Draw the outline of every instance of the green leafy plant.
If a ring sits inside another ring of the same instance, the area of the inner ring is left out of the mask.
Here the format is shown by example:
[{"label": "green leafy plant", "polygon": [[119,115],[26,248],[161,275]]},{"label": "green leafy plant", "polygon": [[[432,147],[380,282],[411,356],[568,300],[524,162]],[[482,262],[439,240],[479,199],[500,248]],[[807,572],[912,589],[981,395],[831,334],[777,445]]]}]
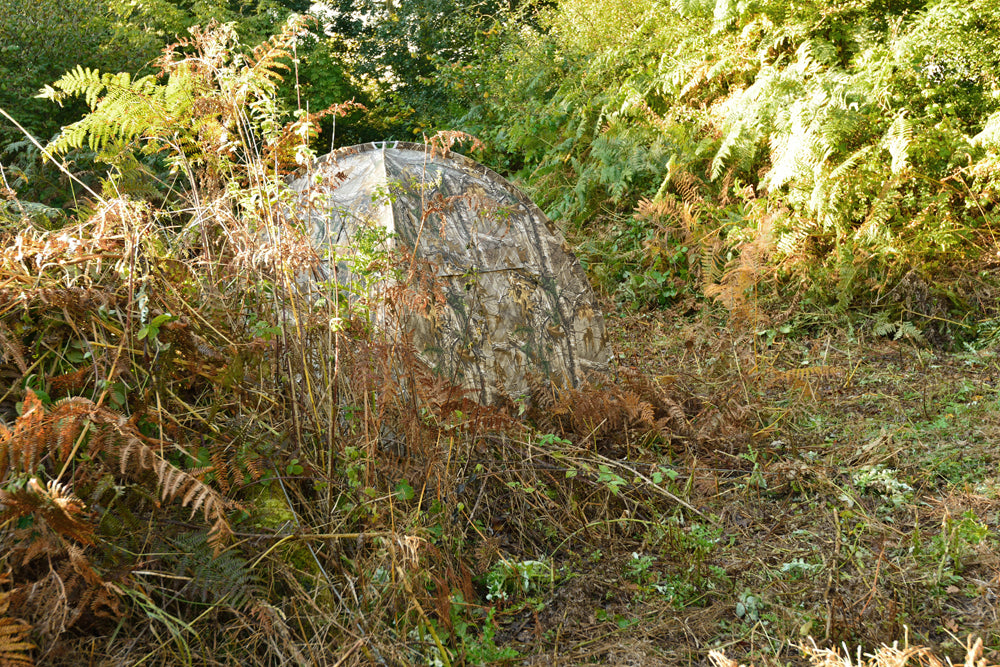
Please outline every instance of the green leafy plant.
[{"label": "green leafy plant", "polygon": [[975,547],[982,543],[990,533],[989,528],[979,520],[975,513],[969,510],[956,517],[947,514],[942,522],[940,532],[931,539],[929,554],[937,563],[936,582],[950,584],[961,580],[959,576],[965,567],[965,561],[974,551]]},{"label": "green leafy plant", "polygon": [[755,595],[750,590],[744,590],[740,595],[734,610],[736,617],[746,622],[755,623],[761,621],[761,612],[765,608],[761,598]]},{"label": "green leafy plant", "polygon": [[174,321],[178,318],[168,313],[164,313],[156,316],[147,324],[140,329],[136,335],[137,340],[149,339],[151,341],[156,341],[161,326],[168,322]]},{"label": "green leafy plant", "polygon": [[615,472],[608,466],[601,463],[598,467],[598,472],[597,481],[605,485],[614,495],[618,495],[622,487],[627,486],[627,481],[622,476]]},{"label": "green leafy plant", "polygon": [[552,576],[550,565],[538,560],[527,560],[514,562],[503,561],[498,564],[485,575],[486,595],[486,601],[502,602],[520,598],[537,590],[546,583],[551,582]]},{"label": "green leafy plant", "polygon": [[803,578],[809,574],[818,571],[822,569],[822,565],[818,564],[809,563],[800,558],[796,558],[782,564],[779,571],[794,579],[799,579]]},{"label": "green leafy plant", "polygon": [[631,559],[627,562],[625,575],[630,580],[637,584],[642,585],[648,584],[655,578],[655,574],[649,571],[655,561],[655,558],[647,554],[640,555],[637,551],[631,554]]},{"label": "green leafy plant", "polygon": [[898,507],[912,497],[914,490],[910,485],[898,479],[896,470],[878,465],[874,465],[854,473],[851,478],[854,485],[863,492],[875,493],[889,501],[893,507]]},{"label": "green leafy plant", "polygon": [[452,598],[452,622],[458,656],[467,664],[484,664],[514,660],[519,656],[518,650],[510,646],[498,647],[496,643],[497,622],[495,617],[496,609],[492,607],[486,609],[481,618],[471,622],[463,612],[464,601],[460,594]]}]

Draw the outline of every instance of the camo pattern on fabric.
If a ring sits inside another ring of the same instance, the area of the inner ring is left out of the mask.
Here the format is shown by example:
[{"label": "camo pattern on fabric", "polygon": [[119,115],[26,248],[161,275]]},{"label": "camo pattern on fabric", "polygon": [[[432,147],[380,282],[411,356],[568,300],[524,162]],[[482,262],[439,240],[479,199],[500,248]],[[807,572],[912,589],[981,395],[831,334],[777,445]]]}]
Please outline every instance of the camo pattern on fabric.
[{"label": "camo pattern on fabric", "polygon": [[434,267],[448,306],[432,314],[409,317],[406,326],[421,357],[439,373],[477,393],[480,401],[488,404],[503,396],[514,399],[527,393],[527,374],[545,375],[557,386],[574,386],[607,367],[605,324],[581,266],[553,225],[528,198],[495,172],[459,154],[434,154],[429,146],[398,142],[348,147],[319,159],[312,172],[290,184],[301,195],[297,210],[309,226],[317,247],[332,250],[328,272],[345,284],[356,278],[350,271],[352,253],[379,227],[392,234],[390,242],[403,243]]}]

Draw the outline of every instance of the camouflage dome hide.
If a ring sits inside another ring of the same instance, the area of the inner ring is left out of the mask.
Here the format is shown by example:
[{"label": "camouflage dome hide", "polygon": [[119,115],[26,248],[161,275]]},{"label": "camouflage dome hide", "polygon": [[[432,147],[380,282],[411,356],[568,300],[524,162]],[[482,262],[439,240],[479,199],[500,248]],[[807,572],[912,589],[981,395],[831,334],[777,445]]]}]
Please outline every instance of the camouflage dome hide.
[{"label": "camouflage dome hide", "polygon": [[298,194],[297,214],[304,222],[322,256],[329,257],[325,271],[341,283],[353,279],[347,260],[372,229],[384,229],[390,243],[404,244],[434,272],[446,305],[430,316],[421,313],[404,324],[421,358],[441,375],[470,390],[471,396],[485,404],[528,394],[528,375],[546,377],[556,386],[575,386],[607,366],[606,336],[603,318],[582,268],[558,231],[531,200],[498,174],[464,156],[419,144],[388,142],[343,148],[316,160],[308,174],[290,183]]}]

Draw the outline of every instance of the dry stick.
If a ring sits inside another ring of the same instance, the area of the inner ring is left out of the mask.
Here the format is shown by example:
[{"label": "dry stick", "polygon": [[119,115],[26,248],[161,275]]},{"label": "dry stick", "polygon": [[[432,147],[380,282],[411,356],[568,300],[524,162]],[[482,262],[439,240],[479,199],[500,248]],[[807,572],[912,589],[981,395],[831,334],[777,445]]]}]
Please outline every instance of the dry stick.
[{"label": "dry stick", "polygon": [[[328,425],[327,430],[327,482],[326,505],[328,512],[332,506],[333,498],[333,484],[335,463],[334,452],[334,445],[335,433],[338,429],[339,415],[340,338],[339,323],[336,332],[333,326],[328,326],[328,349],[333,349],[333,374],[328,381],[330,388],[328,393],[327,410]],[[333,300],[335,316],[339,322],[340,310],[339,280],[337,274],[336,255],[333,259]],[[326,215],[324,222],[326,229],[326,238],[330,238],[330,218]],[[327,250],[328,256],[331,251]]]},{"label": "dry stick", "polygon": [[364,640],[359,638],[348,649],[337,661],[332,667],[340,667],[364,642]]},{"label": "dry stick", "polygon": [[564,608],[562,621],[556,627],[556,632],[552,650],[553,665],[558,666],[559,662],[558,653],[558,649],[561,632],[561,630],[565,623],[568,612],[568,605]]},{"label": "dry stick", "polygon": [[431,635],[438,649],[441,661],[445,667],[451,667],[450,658],[435,630],[433,625],[423,609],[401,567],[396,565],[397,573],[411,599],[412,603],[426,624],[428,631]]},{"label": "dry stick", "polygon": [[99,346],[97,339],[99,339],[97,325],[92,317],[89,322],[93,341],[86,337],[83,339],[86,343],[89,353],[94,361],[92,366],[95,379],[95,393],[92,393],[91,398],[96,399],[96,387],[100,386],[102,379],[106,381],[111,378],[102,378],[102,370],[97,362],[98,357],[94,349],[95,345]]},{"label": "dry stick", "polygon": [[[298,515],[294,508],[284,483],[281,477],[277,476],[276,478],[281,488],[288,507],[298,528],[301,529],[301,523],[299,522]],[[329,575],[323,567],[311,545],[307,543],[306,546],[313,558],[317,566],[329,585],[333,589],[333,583]],[[364,618],[363,613],[361,618]]]},{"label": "dry stick", "polygon": [[40,144],[38,140],[34,137],[19,123],[2,108],[0,108],[0,114],[6,118],[16,126],[29,140],[33,144],[39,149],[44,157],[51,162],[61,171],[67,175],[72,180],[78,183],[101,203],[107,203],[104,198],[93,190],[77,177],[70,172],[51,155],[47,149]]},{"label": "dry stick", "polygon": [[553,558],[556,553],[570,540],[578,534],[592,527],[600,525],[631,522],[648,526],[661,526],[662,524],[652,521],[630,517],[620,517],[615,519],[608,519],[591,521],[571,533],[548,554],[548,558]]},{"label": "dry stick", "polygon": [[830,599],[830,594],[832,590],[834,577],[835,572],[839,574],[839,559],[841,544],[841,532],[839,518],[839,513],[835,508],[832,512],[834,523],[834,550],[832,567],[826,564],[826,558],[823,554],[824,565],[828,567],[828,579],[824,595],[824,600],[827,610],[827,616],[825,626],[824,641],[829,641],[832,632],[833,612],[833,605]]},{"label": "dry stick", "polygon": [[885,554],[885,542],[883,541],[878,559],[876,563],[876,569],[873,578],[872,584],[869,595],[858,615],[859,619],[862,616],[873,599],[877,592],[877,587],[880,570]]},{"label": "dry stick", "polygon": [[[341,605],[346,607],[345,600],[320,562],[317,555],[311,546],[306,541],[306,546],[327,583],[339,601]],[[298,535],[290,535],[278,541],[267,550],[251,565],[251,569],[260,563],[262,559],[281,544],[290,539],[302,539],[306,537],[334,538],[339,536],[329,535],[314,535],[310,536]],[[287,505],[290,510],[297,525],[299,525],[298,515],[293,508],[285,486],[279,476],[278,481],[286,500]],[[356,627],[362,638],[367,638],[364,628],[358,620],[354,618]],[[365,533],[344,534],[338,537],[356,539]],[[379,652],[373,647],[377,661],[384,664]],[[356,609],[356,614],[364,621],[366,617],[360,609]]]},{"label": "dry stick", "polygon": [[[304,341],[306,337],[303,330],[302,320],[296,305],[296,296],[294,288],[294,283],[289,275],[289,270],[285,269],[282,273],[292,310],[292,325],[299,341]],[[308,360],[306,356],[306,348],[305,344],[299,344],[298,349],[303,369],[302,376],[305,381],[309,407],[315,412],[316,406],[316,401],[312,387],[312,377]],[[302,443],[304,439],[302,431],[303,427],[303,418],[299,416],[298,400],[292,401],[295,428],[298,442]],[[289,380],[291,381],[295,378],[291,355],[288,355],[288,366]],[[282,324],[286,347],[290,347],[288,333]]]},{"label": "dry stick", "polygon": [[[749,394],[749,390],[747,386],[746,381],[740,362],[739,356],[735,346],[735,341],[730,341],[733,349],[733,357],[736,363],[741,385],[744,391],[746,401],[748,406],[752,403]],[[754,339],[754,343],[756,346],[756,339]]]},{"label": "dry stick", "polygon": [[[160,391],[158,387],[156,388],[155,394],[157,410],[157,420],[159,436],[161,443],[166,441],[164,432],[163,419],[164,412],[162,404]],[[224,471],[218,471],[218,475],[222,475]],[[162,453],[162,443],[161,445],[161,455]]]},{"label": "dry stick", "polygon": [[597,458],[612,466],[616,466],[632,474],[641,479],[658,493],[680,504],[697,515],[707,519],[704,514],[689,503],[668,491],[655,484],[652,480],[633,468],[619,461],[614,460],[598,454]]},{"label": "dry stick", "polygon": [[[217,335],[228,345],[235,346],[234,342],[229,339],[225,334],[220,331],[200,313],[198,309],[190,306],[189,314],[199,320]],[[171,281],[166,281],[166,285],[183,304],[188,305],[187,301],[184,296],[180,293]]]},{"label": "dry stick", "polygon": [[88,420],[84,425],[79,436],[76,441],[69,455],[66,459],[62,468],[55,479],[57,483],[66,471],[82,443],[90,428],[91,422]]},{"label": "dry stick", "polygon": [[[295,644],[290,634],[286,623],[283,622],[274,624],[285,643],[286,648],[288,648],[296,662],[301,667],[312,667],[314,663],[310,662],[302,653]],[[302,623],[301,615],[295,614],[299,624],[299,629],[303,636],[306,636]],[[280,649],[272,641],[272,645],[278,652],[281,655]],[[314,653],[311,646],[307,644],[310,654]]]},{"label": "dry stick", "polygon": [[[198,633],[194,630],[194,626],[203,618],[214,611],[221,604],[221,600],[219,603],[207,606],[205,610],[189,623],[185,623],[183,620],[171,616],[170,619],[175,620],[187,629],[192,634],[198,638]],[[170,641],[174,638],[172,631],[170,637],[160,642],[154,651],[164,647]],[[151,658],[154,653],[150,652],[133,665],[139,665]],[[144,572],[138,572],[141,574],[156,574],[162,577],[162,573]]]}]

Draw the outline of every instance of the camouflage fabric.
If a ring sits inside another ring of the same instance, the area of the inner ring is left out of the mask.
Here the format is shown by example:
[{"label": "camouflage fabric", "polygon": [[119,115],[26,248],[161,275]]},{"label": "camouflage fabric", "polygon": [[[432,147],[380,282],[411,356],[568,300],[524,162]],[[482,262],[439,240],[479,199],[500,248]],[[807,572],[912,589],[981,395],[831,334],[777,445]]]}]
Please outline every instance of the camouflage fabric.
[{"label": "camouflage fabric", "polygon": [[[375,227],[388,231],[393,243],[404,243],[434,268],[448,305],[433,316],[411,317],[406,325],[422,358],[439,373],[477,393],[480,401],[488,404],[502,397],[515,399],[527,393],[527,374],[546,376],[557,386],[577,386],[592,373],[605,370],[607,360],[605,324],[582,268],[555,227],[528,198],[495,172],[459,154],[434,152],[429,146],[397,142],[362,145],[341,149],[318,160],[307,175],[292,182],[291,187],[300,193],[297,211],[308,224],[317,247],[334,249],[333,257],[348,257]],[[353,280],[348,263],[326,266],[342,282]]]}]

